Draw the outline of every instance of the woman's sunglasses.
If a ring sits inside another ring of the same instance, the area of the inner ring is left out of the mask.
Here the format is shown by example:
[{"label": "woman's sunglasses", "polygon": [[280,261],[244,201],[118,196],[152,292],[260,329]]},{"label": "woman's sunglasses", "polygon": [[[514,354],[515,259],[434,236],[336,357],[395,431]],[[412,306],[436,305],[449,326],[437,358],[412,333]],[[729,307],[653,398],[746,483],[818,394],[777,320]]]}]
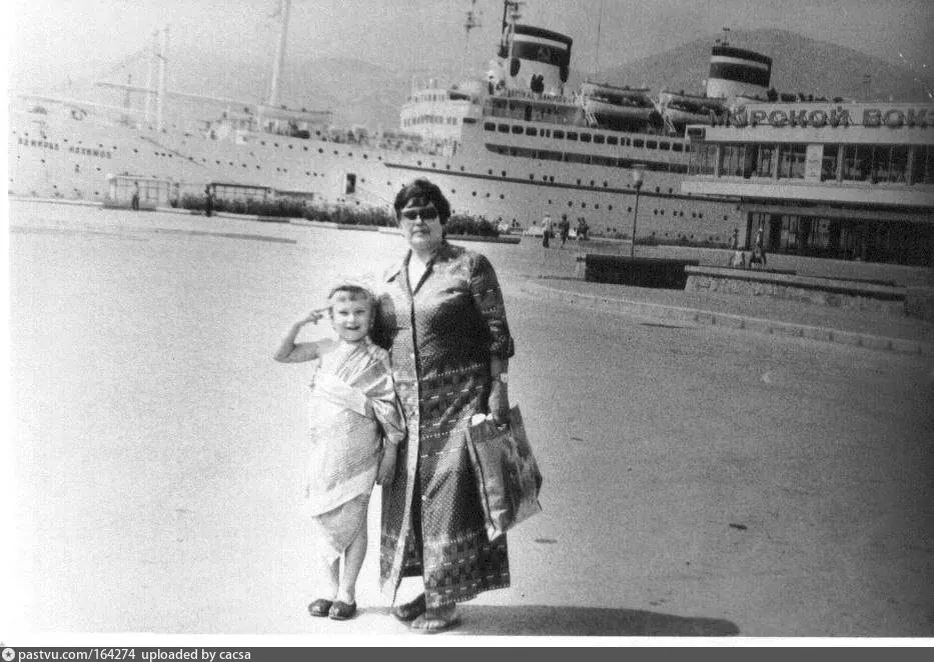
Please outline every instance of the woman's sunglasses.
[{"label": "woman's sunglasses", "polygon": [[435,220],[438,216],[438,211],[432,208],[426,209],[415,209],[402,211],[401,216],[407,220],[415,220],[419,218],[426,221]]}]

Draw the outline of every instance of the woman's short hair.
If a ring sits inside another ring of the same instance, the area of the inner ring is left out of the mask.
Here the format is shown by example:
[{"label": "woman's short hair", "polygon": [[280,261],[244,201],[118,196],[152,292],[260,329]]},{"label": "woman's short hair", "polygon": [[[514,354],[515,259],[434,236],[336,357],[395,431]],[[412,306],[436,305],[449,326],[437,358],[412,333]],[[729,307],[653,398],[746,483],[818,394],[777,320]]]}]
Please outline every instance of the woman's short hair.
[{"label": "woman's short hair", "polygon": [[426,206],[430,203],[433,204],[439,215],[439,220],[443,226],[450,217],[450,204],[436,184],[424,178],[418,178],[404,186],[397,195],[394,202],[395,219],[400,220],[402,209],[412,200],[416,200],[420,206]]}]

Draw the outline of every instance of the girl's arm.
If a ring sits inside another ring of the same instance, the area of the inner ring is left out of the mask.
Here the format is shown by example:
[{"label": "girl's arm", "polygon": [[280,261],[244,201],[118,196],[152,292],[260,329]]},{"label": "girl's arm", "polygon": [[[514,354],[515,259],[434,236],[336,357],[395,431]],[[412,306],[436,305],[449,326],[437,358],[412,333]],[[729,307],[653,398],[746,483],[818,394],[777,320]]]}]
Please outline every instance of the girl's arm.
[{"label": "girl's arm", "polygon": [[293,324],[273,358],[277,361],[285,363],[296,362],[303,362],[315,359],[320,355],[317,343],[313,342],[295,343],[296,337],[305,325],[311,323],[316,323],[323,317],[322,308],[312,312],[308,317]]}]

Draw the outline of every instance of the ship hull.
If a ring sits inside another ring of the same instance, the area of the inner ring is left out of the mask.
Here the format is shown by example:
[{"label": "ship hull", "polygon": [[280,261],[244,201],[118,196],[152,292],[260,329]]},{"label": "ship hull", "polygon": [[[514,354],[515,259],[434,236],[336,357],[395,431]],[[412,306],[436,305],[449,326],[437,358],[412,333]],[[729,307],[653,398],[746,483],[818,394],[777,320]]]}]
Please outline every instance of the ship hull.
[{"label": "ship hull", "polygon": [[[480,126],[466,127],[459,148],[447,154],[384,149],[365,144],[248,133],[219,140],[169,129],[162,132],[137,129],[130,126],[97,122],[91,116],[82,120],[18,113],[10,117],[8,193],[18,196],[104,201],[108,195],[108,174],[170,179],[181,194],[199,195],[207,183],[226,183],[298,192],[321,203],[388,208],[403,182],[425,176],[439,184],[456,212],[529,227],[547,215],[557,219],[566,213],[573,226],[583,217],[594,235],[629,236],[635,198],[630,165],[656,156],[633,148],[610,159],[611,148],[594,149],[593,154],[570,161],[536,158],[548,151],[548,141],[530,142],[529,138],[484,131]],[[639,236],[671,241],[725,243],[741,219],[733,203],[680,194],[685,159],[669,156],[671,172],[663,162],[646,172],[639,208]],[[352,174],[355,190],[348,194],[347,183]],[[599,165],[614,160],[615,166]]]}]

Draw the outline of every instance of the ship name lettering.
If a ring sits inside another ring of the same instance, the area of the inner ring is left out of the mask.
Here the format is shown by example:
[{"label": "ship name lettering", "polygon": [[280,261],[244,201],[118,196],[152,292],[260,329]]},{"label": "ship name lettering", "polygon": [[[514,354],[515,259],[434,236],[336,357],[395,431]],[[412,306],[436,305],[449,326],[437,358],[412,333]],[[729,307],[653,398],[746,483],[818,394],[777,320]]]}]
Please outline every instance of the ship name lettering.
[{"label": "ship name lettering", "polygon": [[37,147],[42,149],[55,150],[59,150],[59,144],[48,141],[41,140],[27,139],[20,137],[17,142],[21,145],[31,147]]}]

